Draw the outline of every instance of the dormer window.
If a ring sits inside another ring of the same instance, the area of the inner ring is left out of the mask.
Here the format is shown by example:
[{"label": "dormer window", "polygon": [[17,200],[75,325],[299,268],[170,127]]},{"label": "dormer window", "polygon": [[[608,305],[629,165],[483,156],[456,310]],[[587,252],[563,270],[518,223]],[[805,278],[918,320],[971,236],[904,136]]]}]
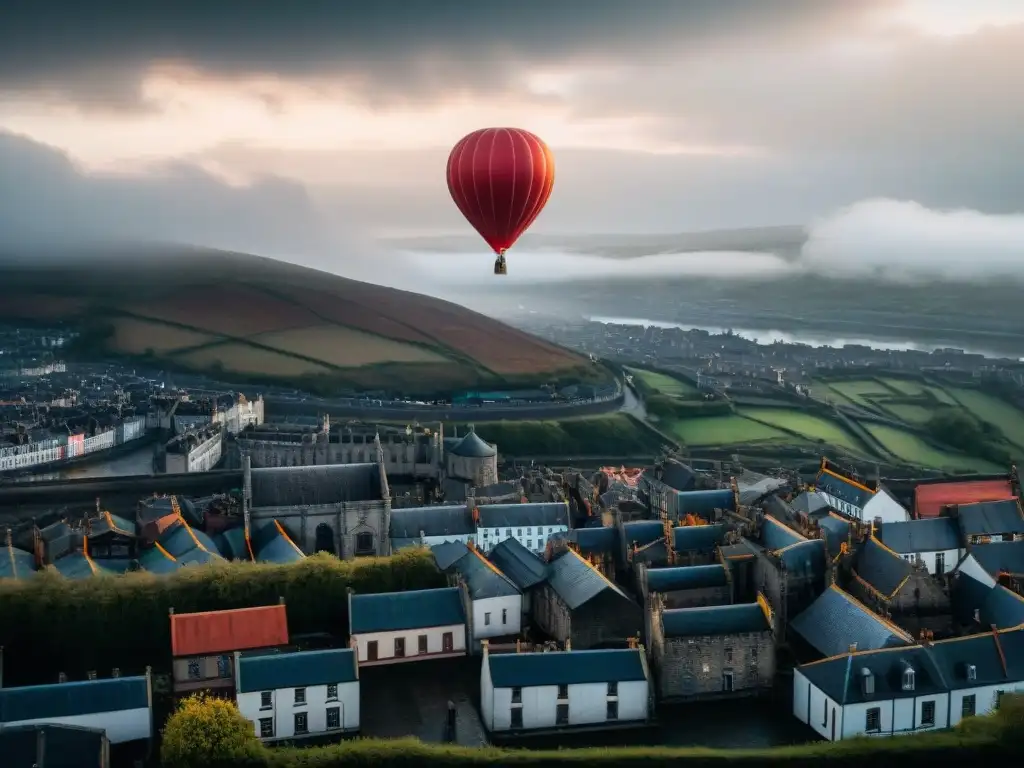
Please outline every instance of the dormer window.
[{"label": "dormer window", "polygon": [[966,664],[966,674],[967,680],[972,681],[976,681],[977,677],[977,670],[975,664]]},{"label": "dormer window", "polygon": [[908,667],[904,669],[902,676],[902,689],[905,691],[913,691],[915,688],[915,674],[914,669],[908,666]]},{"label": "dormer window", "polygon": [[874,674],[867,668],[862,668],[860,675],[862,692],[864,696],[870,696],[874,695],[875,686],[874,685]]}]

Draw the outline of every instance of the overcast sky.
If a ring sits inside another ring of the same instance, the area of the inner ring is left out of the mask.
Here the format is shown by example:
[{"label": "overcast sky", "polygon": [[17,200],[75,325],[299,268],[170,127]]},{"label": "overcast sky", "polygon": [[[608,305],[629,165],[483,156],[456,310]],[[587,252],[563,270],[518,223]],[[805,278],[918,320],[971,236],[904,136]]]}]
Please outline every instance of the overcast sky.
[{"label": "overcast sky", "polygon": [[665,232],[811,222],[864,199],[891,198],[932,209],[963,208],[994,215],[1024,212],[1024,0],[518,0],[366,0],[362,2],[234,0],[146,3],[142,2],[14,2],[0,13],[0,223],[0,240],[21,234],[90,232],[197,242],[282,256],[328,252],[342,241],[347,252],[370,259],[369,236],[395,233],[468,232],[445,189],[444,166],[450,147],[468,131],[490,125],[514,125],[540,134],[556,153],[557,179],[551,202],[534,226],[534,232]]}]

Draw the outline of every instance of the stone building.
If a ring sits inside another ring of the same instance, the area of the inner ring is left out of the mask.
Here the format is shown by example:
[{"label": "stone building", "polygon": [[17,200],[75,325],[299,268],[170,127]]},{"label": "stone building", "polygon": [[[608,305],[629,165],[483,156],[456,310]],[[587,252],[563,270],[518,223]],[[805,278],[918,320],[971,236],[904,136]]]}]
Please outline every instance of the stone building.
[{"label": "stone building", "polygon": [[619,528],[610,526],[602,526],[572,529],[568,535],[567,545],[574,549],[611,581],[616,581],[617,563],[620,552],[619,543]]},{"label": "stone building", "polygon": [[731,574],[728,567],[720,563],[707,565],[655,568],[640,567],[639,572],[640,591],[645,601],[659,595],[665,608],[670,609],[725,605],[733,602]]},{"label": "stone building", "polygon": [[660,595],[651,600],[652,653],[654,673],[661,699],[668,702],[753,695],[767,691],[772,686],[775,670],[773,619],[771,610],[763,595],[754,603],[695,608],[665,609]]},{"label": "stone building", "polygon": [[247,535],[262,524],[276,520],[294,534],[296,542],[304,552],[329,551],[344,559],[360,556],[387,555],[390,551],[389,533],[391,509],[391,497],[381,447],[376,447],[376,461],[370,463],[261,468],[252,468],[247,458],[244,468],[243,489],[243,511]]},{"label": "stone building", "polygon": [[765,596],[775,615],[775,630],[780,641],[785,641],[789,621],[808,607],[828,586],[831,574],[826,557],[825,539],[810,539],[766,515],[761,521],[760,534],[761,544],[746,541],[746,549],[753,555],[751,575],[754,589]]},{"label": "stone building", "polygon": [[188,430],[170,439],[157,454],[156,466],[159,471],[170,474],[179,474],[210,471],[220,463],[223,452],[224,429],[221,424],[206,424]]},{"label": "stone building", "polygon": [[471,425],[468,432],[463,438],[446,449],[446,462],[445,467],[447,478],[457,482],[462,482],[473,487],[485,487],[498,483],[497,460],[497,448],[481,439]]}]

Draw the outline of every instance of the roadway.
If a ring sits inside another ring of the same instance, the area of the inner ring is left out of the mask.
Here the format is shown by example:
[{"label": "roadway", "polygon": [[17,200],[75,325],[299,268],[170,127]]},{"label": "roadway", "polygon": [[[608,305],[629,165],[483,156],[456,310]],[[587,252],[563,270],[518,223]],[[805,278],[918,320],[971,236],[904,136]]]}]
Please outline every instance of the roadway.
[{"label": "roadway", "polygon": [[119,476],[60,480],[9,482],[0,485],[0,508],[27,505],[45,505],[57,506],[91,502],[106,495],[133,495],[137,500],[156,494],[177,494],[189,496],[202,496],[241,488],[243,474],[241,470],[216,470],[212,472],[172,474]]}]

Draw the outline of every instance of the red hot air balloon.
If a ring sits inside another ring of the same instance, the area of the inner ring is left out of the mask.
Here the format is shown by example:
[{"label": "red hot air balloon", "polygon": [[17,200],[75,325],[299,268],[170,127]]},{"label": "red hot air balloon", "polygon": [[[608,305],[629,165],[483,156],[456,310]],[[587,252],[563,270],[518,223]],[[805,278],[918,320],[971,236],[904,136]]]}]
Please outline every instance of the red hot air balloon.
[{"label": "red hot air balloon", "polygon": [[506,274],[505,253],[535,220],[549,199],[554,181],[553,154],[542,140],[530,132],[515,128],[487,128],[470,133],[458,142],[451,152],[447,166],[447,180],[450,194],[463,215],[496,253],[495,274]]}]

